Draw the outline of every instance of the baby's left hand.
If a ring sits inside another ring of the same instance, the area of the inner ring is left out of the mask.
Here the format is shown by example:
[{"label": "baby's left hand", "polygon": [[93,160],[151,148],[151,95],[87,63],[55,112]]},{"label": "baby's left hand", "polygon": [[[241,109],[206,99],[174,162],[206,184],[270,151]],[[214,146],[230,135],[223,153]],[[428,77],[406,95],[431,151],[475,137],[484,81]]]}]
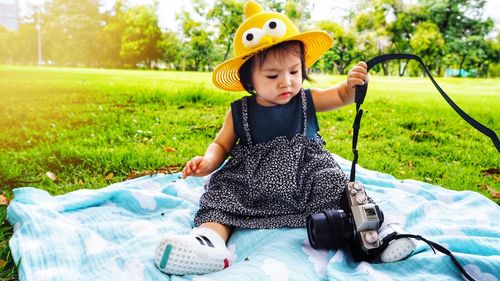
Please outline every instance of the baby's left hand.
[{"label": "baby's left hand", "polygon": [[350,94],[354,94],[355,90],[355,86],[360,85],[364,85],[365,81],[369,80],[368,79],[367,65],[365,62],[361,61],[349,71],[347,78],[347,90],[348,90]]}]

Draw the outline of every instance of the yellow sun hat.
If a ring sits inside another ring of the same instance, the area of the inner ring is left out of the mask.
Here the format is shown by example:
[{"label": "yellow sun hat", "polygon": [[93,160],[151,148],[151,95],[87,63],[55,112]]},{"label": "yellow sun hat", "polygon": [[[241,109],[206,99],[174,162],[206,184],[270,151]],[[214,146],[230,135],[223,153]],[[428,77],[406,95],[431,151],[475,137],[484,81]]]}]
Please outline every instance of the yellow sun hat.
[{"label": "yellow sun hat", "polygon": [[325,52],[333,45],[333,39],[329,34],[323,31],[310,31],[301,33],[290,19],[285,15],[275,12],[264,12],[261,6],[254,1],[251,0],[245,3],[244,13],[246,19],[238,28],[235,34],[233,43],[234,49],[234,58],[228,60],[218,65],[213,72],[212,79],[215,86],[221,89],[231,91],[244,91],[243,85],[241,84],[238,72],[242,65],[255,54],[270,47],[285,41],[297,40],[303,42],[305,49],[305,60],[307,68],[311,67],[321,56]]}]

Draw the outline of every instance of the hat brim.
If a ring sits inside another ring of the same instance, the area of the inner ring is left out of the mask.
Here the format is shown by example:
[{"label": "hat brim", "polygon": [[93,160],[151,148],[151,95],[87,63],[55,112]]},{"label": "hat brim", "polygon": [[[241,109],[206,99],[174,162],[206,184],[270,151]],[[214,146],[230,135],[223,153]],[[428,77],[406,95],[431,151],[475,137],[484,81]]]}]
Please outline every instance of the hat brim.
[{"label": "hat brim", "polygon": [[261,46],[253,50],[250,53],[242,55],[226,61],[218,65],[213,72],[212,78],[214,85],[221,89],[231,91],[245,91],[240,81],[238,71],[243,64],[254,55],[259,52],[282,42],[296,40],[303,42],[305,49],[305,57],[306,67],[309,68],[333,45],[333,39],[329,34],[323,31],[307,31],[273,43]]}]

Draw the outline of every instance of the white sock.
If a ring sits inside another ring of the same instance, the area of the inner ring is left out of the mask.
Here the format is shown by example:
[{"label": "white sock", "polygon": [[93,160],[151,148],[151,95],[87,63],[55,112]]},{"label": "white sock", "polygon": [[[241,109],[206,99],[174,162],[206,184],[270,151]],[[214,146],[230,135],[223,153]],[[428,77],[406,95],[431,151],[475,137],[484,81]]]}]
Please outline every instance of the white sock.
[{"label": "white sock", "polygon": [[[390,241],[387,247],[380,255],[380,260],[385,263],[396,262],[404,259],[411,255],[415,248],[415,244],[412,239],[406,238],[401,238]],[[387,236],[395,232],[399,234],[404,233],[402,228],[399,223],[392,222],[385,220],[378,232],[381,240]]]},{"label": "white sock", "polygon": [[192,229],[191,234],[198,236],[200,236],[204,241],[203,236],[207,238],[214,246],[215,248],[219,248],[226,249],[227,251],[226,242],[222,238],[216,231],[206,227],[200,227]]},{"label": "white sock", "polygon": [[175,275],[198,274],[205,274],[222,270],[234,263],[234,256],[227,248],[225,242],[217,232],[208,228],[195,228],[189,234],[181,235],[167,235],[157,247],[155,255],[155,264],[162,272]]}]

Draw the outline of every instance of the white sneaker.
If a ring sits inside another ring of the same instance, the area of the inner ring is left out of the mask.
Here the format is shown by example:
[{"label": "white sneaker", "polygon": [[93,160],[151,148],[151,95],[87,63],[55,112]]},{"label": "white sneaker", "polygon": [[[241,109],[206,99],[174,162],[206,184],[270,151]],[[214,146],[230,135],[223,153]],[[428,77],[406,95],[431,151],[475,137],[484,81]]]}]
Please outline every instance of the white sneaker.
[{"label": "white sneaker", "polygon": [[[389,263],[399,261],[404,259],[411,255],[414,250],[416,246],[412,239],[406,238],[401,238],[390,241],[387,247],[380,255],[380,260],[385,263]],[[393,233],[404,233],[399,225],[400,224],[387,224],[382,226],[379,230],[380,239],[382,239],[389,235]]]},{"label": "white sneaker", "polygon": [[233,254],[224,246],[219,245],[215,247],[211,240],[204,235],[198,235],[191,233],[184,235],[169,235],[160,243],[156,250],[155,257],[155,265],[164,273],[175,275],[204,274],[222,270],[229,266],[233,261]]}]

